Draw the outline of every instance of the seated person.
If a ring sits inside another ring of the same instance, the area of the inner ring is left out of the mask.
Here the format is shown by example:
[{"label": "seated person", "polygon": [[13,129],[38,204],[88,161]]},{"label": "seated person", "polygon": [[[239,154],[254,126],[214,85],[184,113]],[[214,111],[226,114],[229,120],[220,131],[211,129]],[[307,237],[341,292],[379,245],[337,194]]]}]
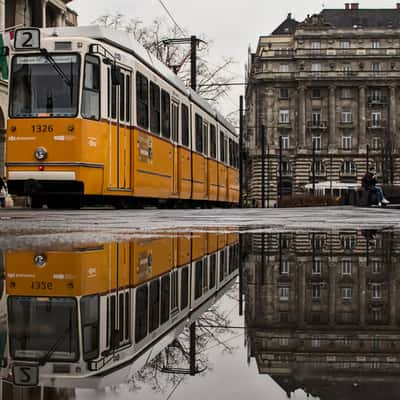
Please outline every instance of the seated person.
[{"label": "seated person", "polygon": [[385,199],[382,188],[380,186],[376,186],[377,182],[376,176],[375,174],[375,170],[372,166],[366,173],[363,178],[362,181],[362,186],[364,189],[376,194],[378,198],[378,206],[381,207],[383,203],[384,204],[389,204],[390,202],[386,199]]}]

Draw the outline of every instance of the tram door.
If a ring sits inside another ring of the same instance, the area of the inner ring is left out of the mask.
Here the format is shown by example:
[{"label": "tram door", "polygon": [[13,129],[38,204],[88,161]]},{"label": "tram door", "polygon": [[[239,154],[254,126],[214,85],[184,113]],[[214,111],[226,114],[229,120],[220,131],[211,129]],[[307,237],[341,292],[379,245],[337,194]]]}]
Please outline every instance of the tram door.
[{"label": "tram door", "polygon": [[206,122],[203,125],[203,129],[204,141],[203,139],[204,147],[204,153],[205,157],[204,164],[204,197],[207,199],[209,195],[208,191],[209,185],[208,186],[209,178],[208,164],[209,146],[209,126]]},{"label": "tram door", "polygon": [[178,195],[179,165],[178,149],[179,133],[179,103],[173,100],[172,105],[172,140],[173,144],[172,157],[173,164],[172,169],[172,195]]},{"label": "tram door", "polygon": [[120,190],[130,190],[132,186],[131,178],[133,169],[131,166],[132,156],[131,146],[133,133],[132,132],[132,74],[130,71],[123,69],[118,70],[119,74],[119,79],[112,79],[112,71],[110,67],[108,70],[108,82],[109,104],[108,110],[109,122],[109,141],[110,145],[109,152],[109,189]]},{"label": "tram door", "polygon": [[110,257],[110,290],[106,300],[106,340],[105,347],[109,350],[115,350],[131,342],[130,334],[131,336],[130,321],[131,323],[130,294],[129,286],[130,284],[130,247],[129,243],[117,243],[112,246]]}]

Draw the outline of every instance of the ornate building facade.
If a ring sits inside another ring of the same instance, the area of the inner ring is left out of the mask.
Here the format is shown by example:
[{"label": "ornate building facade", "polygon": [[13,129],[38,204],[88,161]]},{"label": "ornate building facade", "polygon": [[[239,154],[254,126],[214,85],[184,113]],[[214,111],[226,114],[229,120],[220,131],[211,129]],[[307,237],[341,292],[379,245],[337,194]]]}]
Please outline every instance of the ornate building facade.
[{"label": "ornate building facade", "polygon": [[251,250],[244,269],[245,317],[248,335],[249,355],[256,360],[259,373],[270,375],[289,395],[299,389],[323,400],[334,398],[347,399],[375,399],[378,393],[386,399],[398,398],[398,380],[400,375],[400,272],[398,265],[400,256],[399,233],[370,231],[358,232],[345,231],[334,233],[257,234],[252,236],[249,246]]},{"label": "ornate building facade", "polygon": [[[2,35],[2,45],[9,45],[12,40],[14,30],[18,28],[26,26],[39,27],[71,26],[77,26],[77,13],[66,6],[73,0],[0,0],[0,32]],[[5,139],[6,123],[8,107],[8,74],[1,68],[0,77],[0,175],[3,176],[5,168]],[[0,61],[5,62],[5,60]]]},{"label": "ornate building facade", "polygon": [[275,204],[279,193],[286,194],[302,192],[307,184],[324,181],[337,182],[360,182],[368,164],[374,165],[382,182],[400,184],[400,160],[398,153],[400,146],[400,38],[400,3],[393,9],[360,9],[357,3],[345,4],[344,9],[325,9],[317,15],[309,16],[302,22],[295,21],[290,14],[271,35],[260,37],[256,52],[251,54],[247,78],[245,132],[246,154],[246,178],[248,198],[257,205],[261,205],[263,181],[265,197],[270,207]]}]

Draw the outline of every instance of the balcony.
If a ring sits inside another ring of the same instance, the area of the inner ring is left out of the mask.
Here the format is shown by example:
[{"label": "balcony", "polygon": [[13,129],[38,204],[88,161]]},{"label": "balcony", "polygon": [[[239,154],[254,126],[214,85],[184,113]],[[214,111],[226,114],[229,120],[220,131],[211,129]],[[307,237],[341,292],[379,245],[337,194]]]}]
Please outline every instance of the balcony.
[{"label": "balcony", "polygon": [[375,97],[371,96],[369,97],[368,98],[368,106],[372,107],[373,106],[383,106],[387,105],[387,98],[382,96],[380,97]]},{"label": "balcony", "polygon": [[379,130],[386,129],[387,127],[387,121],[385,120],[369,120],[368,119],[367,124],[368,129],[373,130]]},{"label": "balcony", "polygon": [[278,129],[283,131],[292,129],[292,125],[291,122],[288,122],[278,121]]},{"label": "balcony", "polygon": [[344,121],[340,120],[339,123],[339,127],[344,128],[354,128],[354,122],[352,121]]},{"label": "balcony", "polygon": [[312,130],[326,130],[328,127],[327,121],[317,121],[309,120],[311,121],[307,121],[307,127]]}]

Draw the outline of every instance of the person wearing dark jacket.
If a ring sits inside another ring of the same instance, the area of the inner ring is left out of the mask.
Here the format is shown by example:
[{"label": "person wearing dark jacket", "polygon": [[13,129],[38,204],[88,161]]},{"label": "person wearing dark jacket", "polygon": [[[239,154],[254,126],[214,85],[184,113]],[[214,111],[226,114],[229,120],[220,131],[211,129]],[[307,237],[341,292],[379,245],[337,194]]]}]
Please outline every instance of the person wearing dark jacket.
[{"label": "person wearing dark jacket", "polygon": [[364,189],[372,192],[376,194],[378,198],[378,206],[381,207],[383,203],[384,204],[389,204],[389,202],[384,196],[382,188],[380,186],[376,186],[377,182],[376,176],[375,173],[375,169],[372,167],[367,171],[362,180],[362,185]]}]

